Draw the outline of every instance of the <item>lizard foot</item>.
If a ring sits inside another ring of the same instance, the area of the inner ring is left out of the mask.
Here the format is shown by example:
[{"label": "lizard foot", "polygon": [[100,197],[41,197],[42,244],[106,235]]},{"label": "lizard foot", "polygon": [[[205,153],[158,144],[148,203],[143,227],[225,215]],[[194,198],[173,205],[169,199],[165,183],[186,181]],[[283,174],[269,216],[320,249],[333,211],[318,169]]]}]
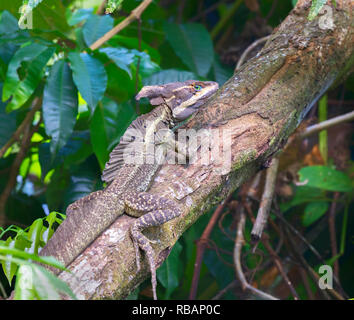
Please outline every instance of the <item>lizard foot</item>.
[{"label": "lizard foot", "polygon": [[156,272],[156,265],[154,257],[154,252],[150,242],[157,242],[150,240],[141,233],[139,224],[139,220],[136,220],[131,229],[131,233],[135,247],[136,257],[137,270],[140,271],[140,259],[139,248],[141,248],[145,253],[148,259],[149,264],[151,273],[151,279],[153,295],[154,300],[157,300],[156,287],[157,287]]}]

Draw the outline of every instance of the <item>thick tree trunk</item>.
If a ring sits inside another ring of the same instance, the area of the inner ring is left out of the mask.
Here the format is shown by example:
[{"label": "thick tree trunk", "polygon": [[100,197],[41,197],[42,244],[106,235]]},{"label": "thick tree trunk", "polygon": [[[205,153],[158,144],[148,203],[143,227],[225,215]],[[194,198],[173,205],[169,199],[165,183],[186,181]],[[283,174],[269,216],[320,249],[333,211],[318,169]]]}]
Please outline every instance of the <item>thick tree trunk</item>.
[{"label": "thick tree trunk", "polygon": [[[267,164],[274,154],[286,143],[287,139],[320,96],[339,78],[353,70],[354,60],[353,2],[349,0],[337,1],[336,9],[328,2],[332,9],[333,29],[327,29],[328,25],[320,15],[310,22],[307,18],[311,1],[307,0],[299,0],[296,7],[276,30],[260,53],[248,62],[223,86],[215,97],[188,123],[187,128],[227,130],[232,131],[231,148],[231,169],[222,168],[214,158],[206,165],[197,162],[187,167],[180,165],[164,165],[158,174],[150,190],[177,200],[183,209],[183,215],[167,223],[160,228],[152,228],[145,233],[151,239],[156,239],[158,243],[154,247],[157,261],[160,265],[168,255],[173,245],[186,229],[212,206],[219,203],[263,166]],[[135,254],[128,230],[133,218],[124,215],[119,218],[68,267],[75,274],[61,273],[59,277],[69,283],[76,295],[82,299],[123,298],[148,276],[148,264],[144,257],[141,272],[136,273]]]}]

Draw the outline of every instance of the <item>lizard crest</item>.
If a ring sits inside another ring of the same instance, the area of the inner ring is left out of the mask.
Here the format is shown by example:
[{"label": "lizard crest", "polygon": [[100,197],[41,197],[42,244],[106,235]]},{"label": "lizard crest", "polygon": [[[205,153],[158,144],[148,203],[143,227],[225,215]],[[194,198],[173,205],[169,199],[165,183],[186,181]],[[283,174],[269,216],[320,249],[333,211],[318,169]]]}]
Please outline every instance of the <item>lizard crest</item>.
[{"label": "lizard crest", "polygon": [[143,98],[148,98],[151,105],[157,106],[151,113],[142,115],[133,121],[121,138],[119,143],[110,154],[110,158],[106,165],[102,175],[102,180],[108,183],[113,181],[119,168],[125,164],[129,164],[127,155],[135,161],[131,164],[141,164],[144,158],[148,155],[147,146],[152,144],[156,145],[165,140],[167,134],[171,134],[168,129],[172,128],[175,124],[185,120],[197,111],[200,106],[204,104],[209,97],[217,91],[219,85],[215,82],[209,81],[202,81],[188,80],[184,82],[176,82],[160,85],[144,86],[136,96],[136,100]]}]

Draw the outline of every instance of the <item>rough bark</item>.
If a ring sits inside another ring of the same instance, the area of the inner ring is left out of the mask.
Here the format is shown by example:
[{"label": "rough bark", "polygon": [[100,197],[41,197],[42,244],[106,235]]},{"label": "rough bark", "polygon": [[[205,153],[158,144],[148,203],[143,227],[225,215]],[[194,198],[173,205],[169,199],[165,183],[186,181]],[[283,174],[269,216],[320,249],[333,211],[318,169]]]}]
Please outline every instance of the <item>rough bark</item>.
[{"label": "rough bark", "polygon": [[[307,18],[311,0],[299,0],[297,5],[274,33],[260,53],[241,67],[210,102],[186,125],[189,129],[214,128],[232,130],[232,142],[231,146],[232,164],[230,171],[220,174],[219,165],[213,161],[208,165],[202,165],[200,161],[189,166],[177,165],[164,165],[155,179],[150,191],[165,195],[178,201],[183,209],[183,215],[158,228],[152,228],[146,232],[148,237],[157,241],[154,247],[157,261],[160,265],[168,255],[173,245],[186,229],[211,207],[219,203],[244,182],[270,161],[273,155],[282,148],[290,135],[320,96],[330,87],[337,78],[353,70],[354,58],[353,4],[351,0],[337,1],[337,7],[333,11],[334,26],[333,30],[319,28],[319,16],[310,22]],[[79,299],[122,299],[149,275],[147,262],[144,257],[142,269],[136,273],[135,254],[128,230],[133,218],[125,215],[119,218],[68,267],[75,274],[61,273],[60,278],[68,282]]]}]

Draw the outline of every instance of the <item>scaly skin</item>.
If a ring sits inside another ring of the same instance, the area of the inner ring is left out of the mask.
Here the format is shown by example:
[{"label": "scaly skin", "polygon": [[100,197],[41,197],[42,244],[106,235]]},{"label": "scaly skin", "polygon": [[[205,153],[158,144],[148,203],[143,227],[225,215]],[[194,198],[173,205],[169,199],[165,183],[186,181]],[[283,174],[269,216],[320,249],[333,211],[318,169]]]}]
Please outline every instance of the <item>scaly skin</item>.
[{"label": "scaly skin", "polygon": [[[131,235],[135,247],[138,270],[140,267],[139,248],[146,252],[152,275],[152,283],[154,296],[156,300],[156,266],[150,241],[141,233],[145,228],[160,225],[180,215],[181,211],[174,201],[151,194],[145,192],[148,188],[160,165],[158,161],[129,164],[122,162],[122,155],[121,151],[133,141],[134,130],[141,131],[144,146],[155,142],[155,133],[173,128],[175,122],[183,121],[196,111],[217,90],[218,86],[215,82],[190,81],[175,83],[159,86],[147,86],[140,91],[137,98],[148,97],[152,105],[159,105],[153,111],[140,117],[128,128],[119,145],[112,151],[110,160],[106,165],[102,178],[109,184],[104,190],[100,190],[78,200],[68,207],[66,220],[61,224],[41,252],[40,256],[53,256],[62,263],[67,266],[93,241],[121,215],[125,212],[132,216],[140,218],[135,220],[131,228]],[[56,269],[50,268],[55,274],[60,272]],[[143,155],[148,155],[144,148]]]}]

